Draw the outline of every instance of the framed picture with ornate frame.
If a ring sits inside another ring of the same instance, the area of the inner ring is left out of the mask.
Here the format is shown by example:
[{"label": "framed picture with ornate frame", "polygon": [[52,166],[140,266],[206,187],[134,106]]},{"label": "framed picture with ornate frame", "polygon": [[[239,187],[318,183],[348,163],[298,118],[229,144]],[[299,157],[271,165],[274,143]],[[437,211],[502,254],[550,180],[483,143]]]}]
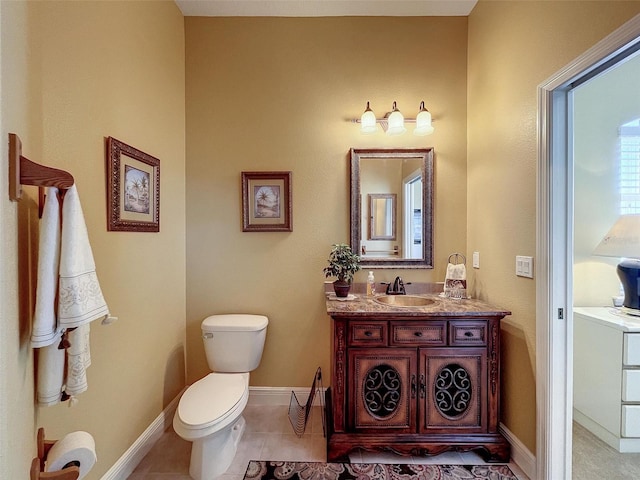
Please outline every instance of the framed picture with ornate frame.
[{"label": "framed picture with ornate frame", "polygon": [[242,172],[242,196],[243,232],[271,232],[292,231],[292,202],[291,171],[273,171],[271,172]]},{"label": "framed picture with ornate frame", "polygon": [[112,137],[108,137],[106,142],[107,198],[107,231],[159,232],[160,188],[160,160]]}]

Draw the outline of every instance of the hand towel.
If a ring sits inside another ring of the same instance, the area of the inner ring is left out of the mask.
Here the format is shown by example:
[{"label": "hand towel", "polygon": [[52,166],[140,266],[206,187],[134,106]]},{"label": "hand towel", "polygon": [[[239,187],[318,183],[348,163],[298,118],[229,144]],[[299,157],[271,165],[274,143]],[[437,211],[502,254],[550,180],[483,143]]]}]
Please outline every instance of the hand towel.
[{"label": "hand towel", "polygon": [[61,337],[59,332],[54,338],[53,343],[38,349],[38,363],[36,389],[37,395],[37,401],[40,406],[49,406],[54,405],[60,402],[64,379],[65,355],[65,350],[58,348]]},{"label": "hand towel", "polygon": [[466,268],[464,263],[456,264],[449,262],[447,266],[444,289],[445,296],[455,298],[466,298]]},{"label": "hand towel", "polygon": [[76,187],[74,184],[66,193],[63,201],[60,265],[58,312],[60,326],[64,328],[72,328],[108,316],[109,312],[100,287],[95,270],[95,265],[82,210]]},{"label": "hand towel", "polygon": [[91,364],[89,334],[90,336],[90,324],[87,323],[69,331],[67,337],[70,344],[67,350],[67,372],[65,393],[72,396],[78,395],[88,389],[86,371]]},{"label": "hand towel", "polygon": [[34,349],[51,345],[59,332],[56,319],[55,304],[58,282],[59,263],[61,234],[60,229],[60,215],[58,197],[58,189],[54,187],[48,187],[46,193],[46,198],[42,217],[40,221],[38,262],[36,296],[36,303],[31,336],[31,344]]}]

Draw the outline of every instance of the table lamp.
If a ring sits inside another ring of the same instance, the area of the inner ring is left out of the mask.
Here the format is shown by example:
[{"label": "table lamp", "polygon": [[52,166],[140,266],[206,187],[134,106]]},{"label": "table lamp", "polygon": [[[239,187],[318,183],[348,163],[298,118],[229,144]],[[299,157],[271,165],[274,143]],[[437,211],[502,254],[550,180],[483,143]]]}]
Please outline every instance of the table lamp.
[{"label": "table lamp", "polygon": [[623,311],[632,315],[640,316],[640,214],[621,215],[602,240],[594,250],[593,255],[623,258],[617,267],[617,273],[620,279],[624,292]]}]

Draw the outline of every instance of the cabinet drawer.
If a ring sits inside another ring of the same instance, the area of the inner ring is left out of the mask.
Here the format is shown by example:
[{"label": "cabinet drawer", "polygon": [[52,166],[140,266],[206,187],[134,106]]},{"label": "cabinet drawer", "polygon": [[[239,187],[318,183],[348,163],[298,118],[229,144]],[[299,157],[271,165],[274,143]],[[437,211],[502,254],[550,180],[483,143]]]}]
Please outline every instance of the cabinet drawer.
[{"label": "cabinet drawer", "polygon": [[349,322],[349,327],[348,344],[351,346],[387,346],[387,322]]},{"label": "cabinet drawer", "polygon": [[640,402],[640,370],[623,370],[623,380],[622,397],[622,401],[629,402]]},{"label": "cabinet drawer", "polygon": [[623,363],[626,366],[640,366],[640,333],[625,333],[624,336]]},{"label": "cabinet drawer", "polygon": [[640,437],[640,405],[622,405],[622,424],[621,433],[623,437]]},{"label": "cabinet drawer", "polygon": [[485,345],[486,345],[486,335],[487,323],[483,321],[450,321],[449,325],[450,339],[449,344],[452,346]]},{"label": "cabinet drawer", "polygon": [[391,323],[391,334],[390,345],[446,345],[446,326],[445,322],[432,322],[419,324],[409,323]]}]

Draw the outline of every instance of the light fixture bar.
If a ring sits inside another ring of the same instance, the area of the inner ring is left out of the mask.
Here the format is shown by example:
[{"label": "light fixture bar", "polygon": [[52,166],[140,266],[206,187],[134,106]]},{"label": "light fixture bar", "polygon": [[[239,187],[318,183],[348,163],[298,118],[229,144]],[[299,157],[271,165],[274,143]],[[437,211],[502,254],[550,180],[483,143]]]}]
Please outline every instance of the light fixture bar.
[{"label": "light fixture bar", "polygon": [[[397,109],[395,100],[391,111],[386,113],[383,118],[377,118],[370,107],[370,102],[368,102],[365,110],[361,118],[355,118],[348,120],[352,123],[361,124],[361,133],[366,134],[377,133],[377,123],[381,126],[383,131],[387,133],[389,129],[389,118],[393,112],[401,113]],[[404,118],[404,124],[415,124],[414,135],[428,135],[434,132],[432,124],[433,121],[431,115],[424,105],[424,101],[421,101],[418,114],[416,118]],[[399,132],[404,134],[404,131]]]}]

